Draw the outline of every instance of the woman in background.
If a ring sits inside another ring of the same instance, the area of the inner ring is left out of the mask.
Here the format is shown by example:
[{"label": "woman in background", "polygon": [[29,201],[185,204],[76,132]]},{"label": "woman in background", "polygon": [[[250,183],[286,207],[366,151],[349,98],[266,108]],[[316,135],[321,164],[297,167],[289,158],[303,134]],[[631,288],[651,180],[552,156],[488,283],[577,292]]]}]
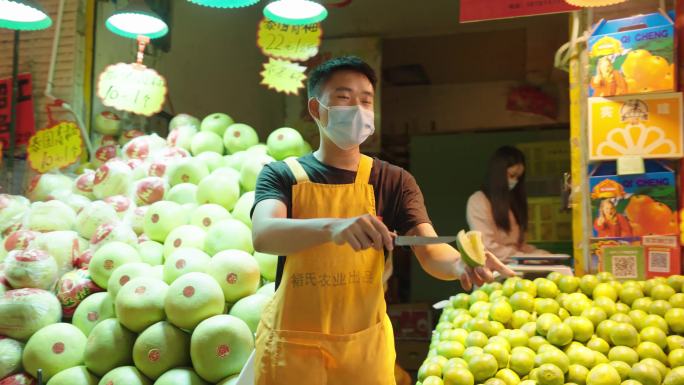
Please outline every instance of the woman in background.
[{"label": "woman in background", "polygon": [[489,162],[486,176],[480,191],[473,194],[469,199],[467,205],[467,219],[470,229],[482,232],[485,248],[493,253],[505,263],[510,263],[511,257],[527,254],[546,254],[546,251],[540,250],[525,242],[525,236],[528,225],[528,206],[525,185],[525,159],[523,153],[515,147],[509,146],[503,146],[495,152]]}]

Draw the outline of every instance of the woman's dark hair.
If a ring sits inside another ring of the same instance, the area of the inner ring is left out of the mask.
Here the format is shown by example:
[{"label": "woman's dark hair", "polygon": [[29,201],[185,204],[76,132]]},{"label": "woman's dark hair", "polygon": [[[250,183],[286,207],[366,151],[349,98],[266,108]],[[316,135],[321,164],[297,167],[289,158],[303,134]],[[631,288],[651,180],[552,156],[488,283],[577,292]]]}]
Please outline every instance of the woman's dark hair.
[{"label": "woman's dark hair", "polygon": [[527,196],[525,188],[525,171],[520,177],[517,184],[514,189],[509,190],[507,168],[520,164],[525,165],[525,158],[523,153],[517,148],[510,146],[503,146],[496,150],[489,162],[487,171],[484,182],[482,186],[482,190],[490,202],[495,223],[498,228],[508,232],[512,229],[509,216],[509,209],[513,214],[520,228],[520,237],[519,242],[523,243],[528,224],[528,211]]}]

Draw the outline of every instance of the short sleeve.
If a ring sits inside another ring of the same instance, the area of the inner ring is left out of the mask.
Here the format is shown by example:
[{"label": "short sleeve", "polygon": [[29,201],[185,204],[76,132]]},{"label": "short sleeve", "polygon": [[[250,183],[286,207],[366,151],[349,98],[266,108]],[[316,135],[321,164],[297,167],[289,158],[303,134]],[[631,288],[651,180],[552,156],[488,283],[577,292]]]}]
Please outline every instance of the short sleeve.
[{"label": "short sleeve", "polygon": [[288,209],[289,214],[291,210],[291,200],[292,186],[294,182],[294,178],[287,167],[283,162],[275,162],[264,166],[257,179],[254,204],[251,209],[250,216],[253,214],[254,209],[259,202],[269,199],[276,199],[284,203]]},{"label": "short sleeve", "polygon": [[419,224],[427,223],[431,223],[425,205],[423,195],[414,177],[406,170],[401,170],[400,199],[398,205],[398,211],[395,217],[395,222],[393,226],[399,234],[405,234]]}]

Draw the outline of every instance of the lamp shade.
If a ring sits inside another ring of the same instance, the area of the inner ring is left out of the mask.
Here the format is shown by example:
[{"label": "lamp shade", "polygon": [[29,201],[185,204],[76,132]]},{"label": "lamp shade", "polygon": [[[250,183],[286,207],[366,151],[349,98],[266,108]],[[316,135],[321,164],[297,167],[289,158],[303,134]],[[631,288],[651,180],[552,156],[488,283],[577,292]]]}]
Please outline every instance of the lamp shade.
[{"label": "lamp shade", "polygon": [[327,17],[328,13],[325,7],[318,3],[310,0],[277,0],[270,3],[264,8],[263,13],[266,18],[272,21],[288,25],[303,25],[317,23],[323,20]]},{"label": "lamp shade", "polygon": [[219,8],[240,8],[250,6],[255,4],[259,2],[259,0],[189,0],[189,2],[208,7]]},{"label": "lamp shade", "polygon": [[49,28],[52,24],[52,20],[40,5],[36,1],[30,0],[0,0],[0,28],[6,28],[14,30],[39,30]]},{"label": "lamp shade", "polygon": [[581,7],[597,7],[613,5],[625,2],[627,0],[565,0],[568,4]]},{"label": "lamp shade", "polygon": [[106,26],[111,32],[124,37],[135,39],[140,35],[149,37],[151,39],[162,37],[166,35],[169,30],[167,25],[162,18],[150,9],[142,0],[138,1],[130,1],[128,6],[114,12],[106,21]]}]

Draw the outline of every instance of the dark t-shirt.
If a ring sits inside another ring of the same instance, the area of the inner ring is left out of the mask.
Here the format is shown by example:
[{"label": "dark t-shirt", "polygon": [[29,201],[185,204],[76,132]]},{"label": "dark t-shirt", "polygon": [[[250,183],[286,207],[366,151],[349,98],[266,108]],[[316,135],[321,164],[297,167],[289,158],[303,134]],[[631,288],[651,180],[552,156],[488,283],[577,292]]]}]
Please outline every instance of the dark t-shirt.
[{"label": "dark t-shirt", "polygon": [[[424,203],[423,195],[414,178],[408,171],[384,161],[374,158],[369,183],[373,185],[376,204],[376,211],[390,231],[395,231],[399,234],[404,234],[417,225],[423,223],[430,223]],[[267,199],[276,199],[281,201],[287,206],[288,218],[292,215],[291,209],[292,187],[297,181],[287,165],[283,161],[267,164],[258,177],[255,194],[255,201],[252,212],[258,203]],[[311,182],[326,184],[349,184],[354,182],[357,172],[335,168],[322,163],[311,154],[298,159],[306,172]],[[285,259],[281,257],[278,264],[278,271],[276,285],[279,284]]]}]

